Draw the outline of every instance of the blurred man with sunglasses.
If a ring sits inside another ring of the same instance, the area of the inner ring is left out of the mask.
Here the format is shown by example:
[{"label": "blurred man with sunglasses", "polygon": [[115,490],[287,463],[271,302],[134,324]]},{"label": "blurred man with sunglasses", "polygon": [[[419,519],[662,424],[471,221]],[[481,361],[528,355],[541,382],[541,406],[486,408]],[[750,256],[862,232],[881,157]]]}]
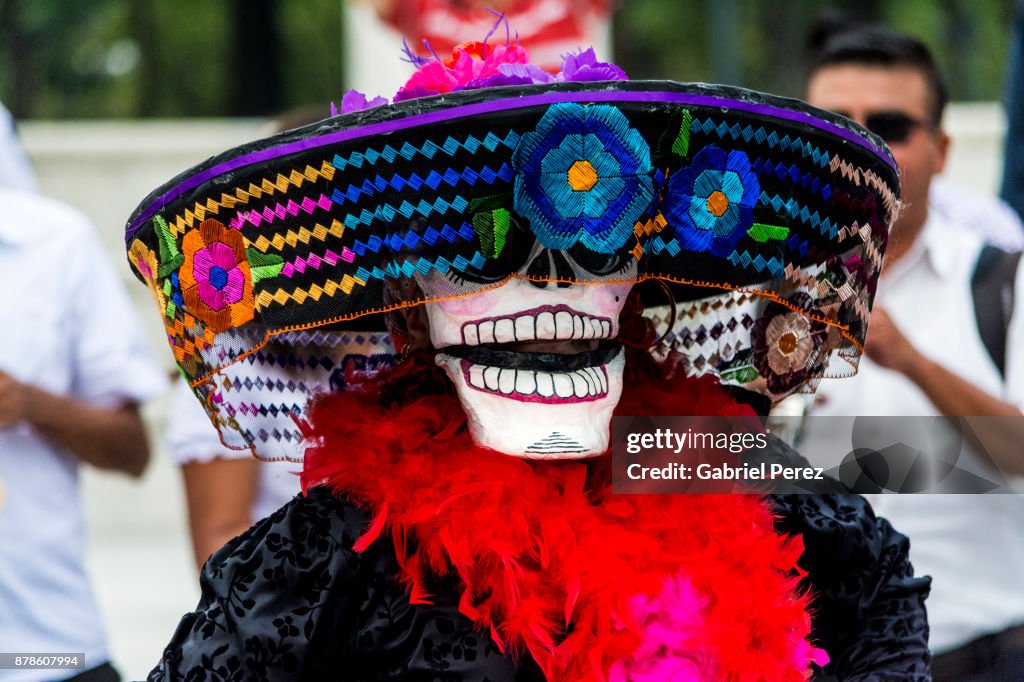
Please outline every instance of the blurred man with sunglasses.
[{"label": "blurred man with sunglasses", "polygon": [[[929,187],[946,162],[949,140],[940,123],[948,95],[942,76],[927,48],[915,39],[876,27],[858,27],[826,38],[810,66],[805,97],[811,104],[846,115],[887,140],[900,171],[903,211],[892,229],[882,277],[879,283],[865,355],[856,380],[822,387],[813,409],[816,415],[958,416],[963,415],[1020,416],[1024,397],[1024,293],[1018,276],[1013,318],[1007,327],[1003,373],[987,351],[978,330],[971,281],[982,246],[980,236],[933,208],[929,201]],[[1024,573],[1024,497],[1013,495],[881,495],[875,509],[911,538],[911,558],[918,573],[931,575],[934,583],[928,605],[935,680],[1024,680],[1024,590],[1019,577]],[[1019,445],[992,457],[1004,472],[1024,473],[1024,446]],[[801,449],[808,452],[829,435],[815,432],[828,428],[811,420]]]}]

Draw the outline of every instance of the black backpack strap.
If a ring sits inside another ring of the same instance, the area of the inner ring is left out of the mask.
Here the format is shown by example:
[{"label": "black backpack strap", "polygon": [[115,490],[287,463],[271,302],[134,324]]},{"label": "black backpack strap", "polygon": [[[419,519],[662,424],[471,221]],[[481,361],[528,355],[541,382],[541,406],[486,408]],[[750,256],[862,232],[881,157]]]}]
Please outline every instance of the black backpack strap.
[{"label": "black backpack strap", "polygon": [[977,325],[980,336],[986,349],[999,371],[1001,376],[1005,375],[1007,333],[1013,312],[1015,291],[1015,279],[1021,253],[1004,251],[996,246],[985,245],[980,252],[971,281],[971,287]]}]

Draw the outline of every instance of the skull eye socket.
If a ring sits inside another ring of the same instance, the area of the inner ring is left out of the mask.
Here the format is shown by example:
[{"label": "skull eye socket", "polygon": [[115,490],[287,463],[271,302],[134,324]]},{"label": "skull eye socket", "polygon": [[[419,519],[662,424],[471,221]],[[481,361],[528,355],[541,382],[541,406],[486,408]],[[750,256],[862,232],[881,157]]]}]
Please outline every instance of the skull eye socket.
[{"label": "skull eye socket", "polygon": [[507,234],[503,246],[496,257],[478,260],[479,267],[473,264],[468,264],[463,270],[456,272],[456,277],[463,282],[482,284],[489,284],[505,279],[511,274],[521,271],[526,266],[537,239],[530,230],[522,226],[515,217],[511,217]]},{"label": "skull eye socket", "polygon": [[624,247],[613,253],[601,253],[590,250],[578,242],[570,248],[567,252],[573,262],[593,276],[611,276],[624,270],[635,261],[634,253]]}]

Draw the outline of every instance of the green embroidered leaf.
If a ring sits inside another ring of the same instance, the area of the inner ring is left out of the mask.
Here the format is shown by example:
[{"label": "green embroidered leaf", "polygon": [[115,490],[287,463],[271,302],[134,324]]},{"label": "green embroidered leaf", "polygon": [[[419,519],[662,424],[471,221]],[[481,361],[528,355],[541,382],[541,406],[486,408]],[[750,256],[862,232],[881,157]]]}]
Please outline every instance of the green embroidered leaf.
[{"label": "green embroidered leaf", "polygon": [[169,276],[180,268],[184,261],[184,256],[179,253],[176,255],[165,258],[163,243],[161,240],[160,246],[161,254],[160,259],[160,263],[157,274],[158,278],[165,278]]},{"label": "green embroidered leaf", "polygon": [[171,232],[167,223],[160,215],[154,215],[153,221],[157,229],[157,233],[160,238],[161,244],[161,253],[163,253],[165,248],[171,256],[175,256],[179,254],[175,239]]},{"label": "green embroidered leaf", "polygon": [[153,220],[158,237],[159,255],[159,264],[157,276],[163,279],[178,270],[184,261],[184,257],[178,249],[174,238],[166,221],[160,215],[154,215]]},{"label": "green embroidered leaf", "polygon": [[687,157],[688,151],[690,128],[692,120],[692,116],[689,110],[683,110],[683,115],[679,131],[671,148],[672,153],[681,157]]},{"label": "green embroidered leaf", "polygon": [[789,228],[758,223],[753,223],[747,231],[747,235],[758,242],[765,242],[771,240],[782,240],[789,236]]},{"label": "green embroidered leaf", "polygon": [[760,376],[756,368],[749,365],[723,371],[720,376],[723,382],[727,381],[742,384],[747,384],[752,382]]},{"label": "green embroidered leaf", "polygon": [[475,214],[472,222],[474,230],[477,234],[481,245],[481,252],[487,259],[495,259],[499,257],[504,248],[510,224],[510,215],[508,211],[502,208]]},{"label": "green embroidered leaf", "polygon": [[263,253],[256,249],[250,248],[246,252],[250,267],[253,283],[257,283],[265,279],[269,279],[278,276],[283,269],[285,264],[283,259],[280,255]]},{"label": "green embroidered leaf", "polygon": [[471,200],[468,205],[466,212],[471,214],[498,209],[504,209],[513,204],[513,196],[511,192],[482,197],[478,197]]},{"label": "green embroidered leaf", "polygon": [[506,243],[506,239],[510,225],[510,215],[508,211],[502,208],[493,211],[492,214],[494,229],[494,241],[495,245],[494,258],[499,257]]}]

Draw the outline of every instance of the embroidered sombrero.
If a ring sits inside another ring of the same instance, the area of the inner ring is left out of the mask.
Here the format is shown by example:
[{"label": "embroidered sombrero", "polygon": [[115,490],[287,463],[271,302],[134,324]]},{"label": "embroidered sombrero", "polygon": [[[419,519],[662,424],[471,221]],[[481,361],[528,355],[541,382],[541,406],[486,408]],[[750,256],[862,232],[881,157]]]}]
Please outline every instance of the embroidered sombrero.
[{"label": "embroidered sombrero", "polygon": [[[126,239],[133,268],[155,294],[179,368],[192,384],[230,441],[252,444],[256,430],[219,408],[234,365],[260,355],[271,341],[280,346],[355,326],[370,315],[433,300],[471,295],[513,279],[580,284],[658,280],[670,284],[679,303],[674,321],[661,308],[652,311],[668,345],[684,354],[693,372],[718,372],[724,380],[777,398],[814,383],[836,353],[855,366],[864,340],[867,320],[890,224],[898,208],[897,172],[881,140],[847,120],[793,100],[726,86],[588,79],[622,74],[582,54],[569,57],[579,79],[541,77],[519,64],[483,81],[492,87],[423,88],[424,78],[403,89],[397,102],[341,115],[230,150],[181,174],[146,197],[128,221]],[[429,278],[428,291],[397,299],[387,293]],[[297,405],[274,417],[290,421]]]}]

